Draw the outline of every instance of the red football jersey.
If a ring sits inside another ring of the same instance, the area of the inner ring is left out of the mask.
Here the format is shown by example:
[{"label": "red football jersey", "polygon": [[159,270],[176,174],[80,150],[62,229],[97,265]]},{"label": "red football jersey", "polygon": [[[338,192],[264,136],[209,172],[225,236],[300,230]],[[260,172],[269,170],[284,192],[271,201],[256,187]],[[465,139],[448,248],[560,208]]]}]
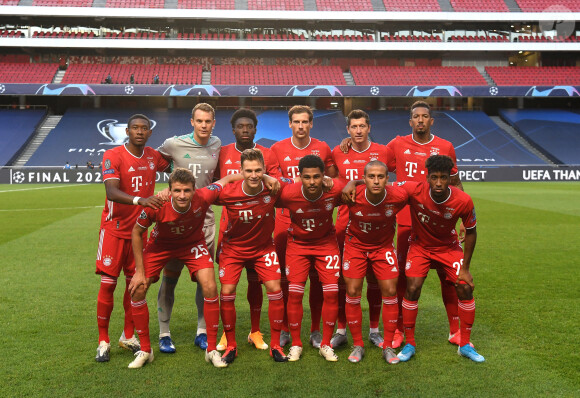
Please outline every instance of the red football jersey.
[{"label": "red football jersey", "polygon": [[[387,145],[387,155],[389,171],[396,172],[396,177],[397,181],[411,181],[422,182],[426,180],[427,176],[427,170],[425,166],[425,162],[427,158],[433,155],[444,155],[448,156],[453,160],[454,166],[450,174],[455,176],[458,172],[456,165],[456,155],[453,145],[448,141],[433,135],[431,141],[421,144],[414,140],[412,134],[405,136],[398,136],[392,140]],[[397,223],[403,225],[410,226],[411,222],[410,213],[408,207],[399,213],[397,217]]]},{"label": "red football jersey", "polygon": [[[330,148],[326,143],[317,139],[310,137],[310,142],[305,148],[297,148],[292,142],[291,137],[274,143],[271,148],[277,159],[281,170],[282,176],[291,179],[299,176],[299,171],[298,166],[300,159],[307,155],[317,155],[322,159],[327,170],[331,166],[335,165]],[[279,221],[289,223],[288,216],[283,208],[278,213]]]},{"label": "red football jersey", "polygon": [[[366,150],[359,152],[350,147],[346,154],[341,151],[339,146],[335,147],[332,152],[333,157],[339,172],[339,177],[345,184],[349,181],[362,179],[364,175],[364,168],[369,161],[374,160],[378,160],[387,164],[386,147],[377,143],[372,142]],[[337,228],[339,224],[345,227],[348,220],[348,208],[345,206],[340,206],[338,211]]]},{"label": "red football jersey", "polygon": [[430,185],[426,182],[402,182],[398,185],[406,190],[409,195],[412,221],[412,232],[411,239],[419,243],[423,247],[435,251],[447,250],[449,246],[453,246],[458,244],[456,229],[457,220],[461,218],[466,229],[470,229],[476,227],[476,215],[472,199],[468,194],[453,186],[449,186],[450,196],[442,203],[435,202],[430,195]]},{"label": "red football jersey", "polygon": [[333,223],[333,212],[334,208],[341,204],[341,194],[344,184],[339,180],[335,178],[333,187],[329,192],[323,193],[318,199],[311,201],[304,196],[301,183],[287,186],[282,191],[281,195],[276,204],[277,207],[282,207],[289,210],[291,224],[288,230],[289,236],[296,242],[303,243],[312,247],[330,238],[335,238],[335,229]]},{"label": "red football jersey", "polygon": [[[218,164],[215,174],[221,178],[227,175],[240,173],[241,161],[240,163],[241,152],[236,148],[236,144],[232,143],[221,147]],[[259,149],[262,153],[264,157],[265,167],[265,173],[272,177],[277,178],[281,176],[279,163],[275,154],[270,149],[255,143],[254,149]]]},{"label": "red football jersey", "polygon": [[[280,194],[274,196],[262,183],[262,191],[255,195],[249,195],[243,191],[243,180],[225,186],[215,204],[225,206],[228,223],[221,242],[223,247],[235,251],[238,256],[250,257],[260,253],[264,247],[273,244],[272,235],[274,228],[275,213],[274,206]],[[282,187],[292,184],[293,180],[285,179],[280,180]]]},{"label": "red football jersey", "polygon": [[[119,180],[119,189],[130,195],[146,198],[152,196],[154,192],[156,177],[156,172],[165,170],[170,164],[157,151],[149,147],[145,147],[141,157],[136,157],[127,150],[126,146],[122,145],[106,151],[103,155],[103,180],[115,179]],[[130,205],[117,203],[107,200],[101,218],[101,229],[105,229],[114,236],[124,239],[130,239],[135,220],[141,212],[141,206]]]},{"label": "red football jersey", "polygon": [[363,250],[372,251],[392,244],[395,233],[396,218],[396,214],[408,204],[409,195],[407,191],[397,186],[387,186],[385,198],[379,203],[375,204],[369,202],[366,196],[366,185],[358,185],[356,192],[356,198],[355,203],[347,207],[349,211],[349,222],[346,231],[346,236],[345,240],[357,248]]},{"label": "red football jersey", "polygon": [[204,236],[203,229],[206,211],[217,198],[222,188],[219,184],[213,184],[200,189],[196,189],[189,209],[183,213],[178,212],[174,207],[171,200],[165,203],[160,209],[156,210],[149,208],[143,208],[136,223],[146,229],[154,223],[156,223],[150,235],[147,245],[155,245],[163,247],[166,250],[178,249],[199,241],[205,241]]}]

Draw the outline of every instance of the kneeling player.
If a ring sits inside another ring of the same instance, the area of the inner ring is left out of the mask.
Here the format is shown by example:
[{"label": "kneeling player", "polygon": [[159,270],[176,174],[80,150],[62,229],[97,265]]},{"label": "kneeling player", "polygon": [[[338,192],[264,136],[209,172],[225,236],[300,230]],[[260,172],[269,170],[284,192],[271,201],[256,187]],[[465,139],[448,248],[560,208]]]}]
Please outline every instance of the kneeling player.
[{"label": "kneeling player", "polygon": [[296,184],[285,187],[276,206],[289,209],[291,222],[288,232],[286,255],[286,273],[289,283],[289,292],[287,308],[288,323],[292,338],[292,344],[288,357],[289,361],[298,361],[302,353],[302,344],[300,334],[303,315],[303,300],[305,284],[311,267],[315,268],[323,287],[323,302],[322,309],[323,333],[319,354],[329,361],[337,361],[338,359],[330,345],[330,339],[333,332],[338,312],[338,282],[340,266],[340,255],[333,223],[333,209],[341,203],[341,191],[343,184],[338,180],[334,180],[334,185],[329,192],[323,192],[324,163],[320,157],[313,155],[306,155],[298,162],[301,184]]},{"label": "kneeling player", "polygon": [[[419,299],[422,286],[427,276],[431,263],[445,271],[448,281],[455,283],[456,290],[459,301],[460,339],[458,353],[476,362],[484,362],[484,357],[478,354],[470,343],[470,336],[475,314],[475,305],[473,297],[473,278],[469,270],[472,256],[476,242],[476,215],[472,200],[469,195],[449,184],[453,161],[448,156],[436,155],[431,157],[425,162],[428,173],[426,182],[416,183],[406,182],[402,186],[408,192],[412,221],[412,234],[406,264],[407,286],[402,305],[406,344],[398,355],[401,361],[408,361],[415,353],[415,326]],[[466,233],[463,251],[459,243],[455,228],[460,217],[466,229]]]},{"label": "kneeling player", "polygon": [[[264,160],[261,150],[247,149],[241,153],[241,173],[243,180],[229,185],[222,190],[216,203],[226,207],[228,221],[219,250],[219,274],[221,285],[221,315],[227,341],[227,348],[222,358],[229,364],[237,357],[237,345],[235,335],[236,313],[235,307],[236,289],[242,271],[245,267],[255,270],[266,289],[269,302],[269,314],[271,334],[270,354],[276,362],[286,362],[287,358],[280,347],[280,334],[284,316],[284,304],[282,299],[280,267],[272,238],[274,227],[274,205],[280,193],[274,194],[264,186],[262,179],[264,175]],[[283,185],[293,182],[284,178]]]},{"label": "kneeling player", "polygon": [[359,362],[364,355],[364,345],[362,337],[362,312],[360,303],[364,278],[367,273],[367,267],[371,266],[382,294],[384,335],[383,356],[387,362],[393,364],[399,361],[392,347],[392,341],[396,328],[398,312],[396,291],[398,274],[397,258],[393,243],[395,231],[395,216],[408,202],[408,195],[406,191],[396,186],[386,187],[388,176],[387,165],[377,160],[368,163],[364,169],[364,184],[357,187],[355,203],[349,206],[349,222],[347,226],[343,254],[343,275],[347,288],[345,309],[347,321],[353,337],[353,350],[348,359],[352,362]]},{"label": "kneeling player", "polygon": [[[216,347],[217,331],[219,324],[219,305],[212,258],[206,246],[202,228],[207,209],[214,202],[222,188],[219,182],[197,190],[195,188],[195,179],[188,169],[176,168],[169,178],[169,184],[171,199],[158,210],[144,209],[133,229],[132,238],[136,270],[129,287],[132,297],[132,308],[135,325],[141,341],[141,350],[136,353],[134,361],[129,364],[129,368],[139,368],[153,360],[153,354],[150,343],[149,328],[149,312],[146,300],[146,294],[150,284],[157,281],[162,270],[169,260],[178,259],[187,266],[192,280],[197,279],[201,286],[204,298],[204,316],[207,322],[208,347],[205,356],[206,361],[217,367],[227,367]],[[142,234],[155,222],[156,223],[144,250]]]}]

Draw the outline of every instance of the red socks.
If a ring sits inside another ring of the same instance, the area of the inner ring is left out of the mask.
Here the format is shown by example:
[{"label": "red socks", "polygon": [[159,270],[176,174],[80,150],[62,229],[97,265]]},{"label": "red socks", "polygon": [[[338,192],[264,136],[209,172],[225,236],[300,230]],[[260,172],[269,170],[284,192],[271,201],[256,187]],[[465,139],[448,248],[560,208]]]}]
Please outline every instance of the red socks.
[{"label": "red socks", "polygon": [[260,321],[263,297],[262,287],[257,274],[255,271],[249,271],[247,275],[248,282],[247,299],[249,304],[251,321],[251,333],[255,332],[260,331]]},{"label": "red socks", "polygon": [[398,303],[398,299],[396,295],[394,296],[386,297],[382,297],[382,306],[383,316],[382,314],[384,333],[384,344],[383,348],[388,347],[392,347],[392,343],[395,331],[397,328],[398,312],[399,314]]},{"label": "red socks", "polygon": [[146,299],[136,302],[131,302],[133,318],[135,325],[140,341],[141,347],[141,351],[147,352],[151,352],[151,347],[149,329],[149,312]]},{"label": "red socks", "polygon": [[309,299],[309,303],[311,314],[311,332],[320,330],[320,324],[322,312],[323,302],[323,297],[322,286],[319,280],[318,275],[316,271],[310,273],[310,284]]},{"label": "red socks", "polygon": [[378,283],[367,283],[367,298],[369,305],[369,328],[378,328],[381,312],[382,305],[381,298],[382,296],[379,288]]},{"label": "red socks", "polygon": [[346,294],[345,307],[345,311],[348,324],[351,334],[353,338],[353,345],[363,347],[364,345],[362,335],[362,311],[360,303],[361,301],[361,296],[355,297],[351,297]]},{"label": "red socks", "polygon": [[220,297],[216,296],[211,298],[204,298],[204,316],[206,323],[207,335],[207,339],[208,345],[207,352],[210,352],[216,349],[217,337],[217,333],[219,325],[220,310],[219,305],[219,298]]},{"label": "red socks", "polygon": [[281,290],[275,292],[267,293],[267,295],[269,302],[268,313],[270,324],[271,337],[270,346],[275,347],[280,345],[280,334],[282,326],[284,315],[284,310],[283,295]]},{"label": "red socks", "polygon": [[339,281],[338,300],[338,310],[337,329],[346,329],[347,319],[345,303],[346,299],[346,286],[344,281]]},{"label": "red socks", "polygon": [[465,345],[470,343],[470,338],[473,322],[474,324],[475,312],[475,303],[473,298],[470,300],[459,300],[458,309],[460,321],[460,346],[462,347]]},{"label": "red socks", "polygon": [[99,335],[99,341],[105,341],[109,344],[109,335],[108,333],[110,317],[114,306],[114,292],[117,282],[116,278],[109,277],[102,274],[100,288],[98,293],[97,308],[97,320]]},{"label": "red socks", "polygon": [[334,331],[335,326],[338,313],[338,284],[322,284],[323,295],[322,316],[323,322],[322,339],[321,346],[326,345],[330,346],[330,340]]},{"label": "red socks", "polygon": [[455,334],[459,329],[458,301],[455,285],[449,282],[445,280],[441,280],[441,290],[443,303],[445,307],[448,319],[449,324],[450,334]]},{"label": "red socks", "polygon": [[403,321],[404,329],[405,333],[406,343],[411,345],[416,346],[414,332],[415,334],[415,327],[418,310],[417,301],[410,301],[404,298],[402,305]]},{"label": "red socks", "polygon": [[[221,295],[221,304],[220,309],[223,328],[225,332],[229,348],[230,347],[237,347],[235,335],[236,314],[235,303],[236,293],[229,295]],[[204,315],[205,317],[205,310]],[[217,333],[216,338],[217,340]],[[208,338],[209,341],[209,335]]]},{"label": "red socks", "polygon": [[304,294],[304,284],[299,284],[289,283],[289,290],[287,308],[288,327],[289,327],[292,339],[292,346],[302,346],[300,335],[303,315],[303,306],[302,302]]},{"label": "red socks", "polygon": [[126,282],[124,294],[123,299],[123,304],[125,312],[124,325],[124,334],[126,339],[132,338],[134,334],[134,324],[132,315],[131,300],[131,296],[128,289],[132,279],[132,277],[126,277]]}]

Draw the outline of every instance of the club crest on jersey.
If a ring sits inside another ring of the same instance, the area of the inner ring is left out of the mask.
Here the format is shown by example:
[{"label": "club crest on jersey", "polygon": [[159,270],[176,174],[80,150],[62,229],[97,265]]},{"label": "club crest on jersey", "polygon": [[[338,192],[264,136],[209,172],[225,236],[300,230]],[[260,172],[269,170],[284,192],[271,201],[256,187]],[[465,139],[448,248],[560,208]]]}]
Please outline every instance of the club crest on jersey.
[{"label": "club crest on jersey", "polygon": [[103,265],[109,267],[107,266],[111,266],[112,262],[112,257],[108,256],[104,256],[106,257],[102,260]]},{"label": "club crest on jersey", "polygon": [[220,268],[219,271],[219,277],[222,278],[223,278],[225,274],[225,270],[224,268]]},{"label": "club crest on jersey", "polygon": [[149,163],[149,167],[152,171],[153,170],[155,169],[155,165],[151,160]]},{"label": "club crest on jersey", "polygon": [[142,212],[140,214],[139,218],[142,219],[147,219],[147,215],[145,211],[146,210],[142,210]]},{"label": "club crest on jersey", "polygon": [[328,211],[332,210],[333,208],[333,204],[331,203],[326,203],[325,205],[325,209]]},{"label": "club crest on jersey", "polygon": [[268,195],[263,198],[263,202],[266,203],[266,204],[271,202],[271,197]]},{"label": "club crest on jersey", "polygon": [[448,220],[452,218],[452,214],[447,212],[447,213],[444,214],[444,218]]},{"label": "club crest on jersey", "polygon": [[343,262],[343,270],[349,270],[350,266],[350,264],[348,260],[347,260]]},{"label": "club crest on jersey", "polygon": [[389,209],[388,208],[385,212],[385,214],[387,217],[391,217],[393,214],[393,210]]},{"label": "club crest on jersey", "polygon": [[111,163],[110,159],[106,159],[104,164],[104,168],[107,169],[109,169],[111,167]]},{"label": "club crest on jersey", "polygon": [[405,270],[409,270],[411,267],[412,262],[411,261],[407,261],[405,266]]},{"label": "club crest on jersey", "polygon": [[430,156],[439,155],[439,148],[433,147],[432,147],[430,151]]},{"label": "club crest on jersey", "polygon": [[286,275],[289,275],[290,274],[290,270],[287,266],[285,270]]}]

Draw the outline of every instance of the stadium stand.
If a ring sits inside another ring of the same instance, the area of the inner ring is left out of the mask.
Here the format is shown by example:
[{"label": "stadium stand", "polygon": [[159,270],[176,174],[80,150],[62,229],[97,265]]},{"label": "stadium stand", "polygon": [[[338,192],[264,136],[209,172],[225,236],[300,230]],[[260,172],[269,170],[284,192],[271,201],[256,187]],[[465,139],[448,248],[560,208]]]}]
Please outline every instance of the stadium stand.
[{"label": "stadium stand", "polygon": [[58,69],[58,64],[54,63],[30,63],[23,67],[23,63],[0,63],[0,81],[3,83],[51,83]]},{"label": "stadium stand", "polygon": [[493,81],[498,85],[580,85],[580,67],[519,67],[515,66],[505,67],[495,67],[487,66],[485,69]]},{"label": "stadium stand", "polygon": [[437,0],[423,0],[425,1],[417,0],[383,0],[384,8],[385,6],[386,11],[403,12],[403,11],[420,12],[438,12],[442,10]]},{"label": "stadium stand", "polygon": [[158,76],[160,84],[197,84],[201,83],[202,68],[200,65],[175,65],[171,64],[155,65],[131,64],[70,64],[65,74],[62,82],[63,84],[74,83],[97,84],[104,83],[106,78],[110,75],[112,84],[125,84],[130,82],[133,74],[134,84],[153,84],[154,76]]},{"label": "stadium stand", "polygon": [[449,0],[452,6],[456,12],[509,12],[509,9],[506,4],[503,0]]},{"label": "stadium stand", "polygon": [[406,67],[402,66],[353,66],[351,70],[354,80],[357,85],[465,85],[469,86],[476,85],[488,85],[485,80],[475,67],[449,67],[427,66]]},{"label": "stadium stand", "polygon": [[183,9],[214,9],[231,10],[235,9],[235,0],[178,0],[178,8]]},{"label": "stadium stand", "polygon": [[317,11],[374,11],[372,4],[369,0],[316,0]]},{"label": "stadium stand", "polygon": [[15,110],[1,109],[0,112],[0,139],[0,166],[4,166],[8,164],[13,157],[20,151],[29,139],[44,116],[46,112],[45,110]]},{"label": "stadium stand", "polygon": [[495,35],[496,36],[481,35],[472,36],[474,35],[462,36],[452,35],[447,41],[460,42],[509,42],[510,40],[507,36]]},{"label": "stadium stand", "polygon": [[517,4],[523,12],[542,12],[547,10],[551,11],[555,11],[566,12],[564,11],[580,12],[580,3],[576,0],[516,0]]},{"label": "stadium stand", "polygon": [[0,30],[0,37],[3,38],[16,38],[25,37],[25,35],[23,32],[12,30]]},{"label": "stadium stand", "polygon": [[295,66],[273,65],[258,65],[254,66],[240,65],[214,65],[211,70],[212,72],[212,83],[220,85],[222,84],[241,85],[246,84],[269,85],[306,85],[319,84],[346,85],[340,66]]},{"label": "stadium stand", "polygon": [[580,165],[580,114],[571,111],[551,109],[526,109],[522,110],[510,109],[501,109],[500,116],[514,127],[540,150],[554,161],[561,164],[576,165]]},{"label": "stadium stand", "polygon": [[106,7],[115,8],[164,8],[165,4],[165,0],[107,0]]},{"label": "stadium stand", "polygon": [[415,41],[422,42],[439,42],[443,39],[438,35],[397,35],[391,35],[387,33],[381,36],[381,40],[385,41],[406,42],[411,42]]},{"label": "stadium stand", "polygon": [[93,3],[93,0],[33,0],[32,5],[35,6],[60,7],[92,7]]},{"label": "stadium stand", "polygon": [[304,4],[302,0],[248,0],[248,10],[281,10],[304,11]]},{"label": "stadium stand", "polygon": [[17,6],[20,0],[0,0],[0,5],[13,6]]}]

